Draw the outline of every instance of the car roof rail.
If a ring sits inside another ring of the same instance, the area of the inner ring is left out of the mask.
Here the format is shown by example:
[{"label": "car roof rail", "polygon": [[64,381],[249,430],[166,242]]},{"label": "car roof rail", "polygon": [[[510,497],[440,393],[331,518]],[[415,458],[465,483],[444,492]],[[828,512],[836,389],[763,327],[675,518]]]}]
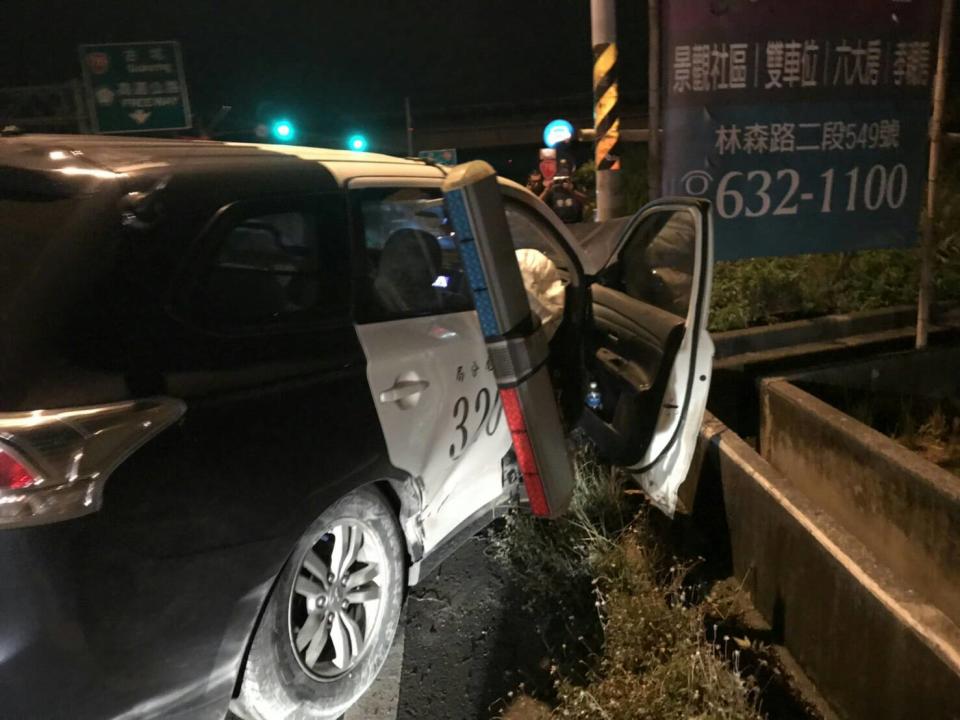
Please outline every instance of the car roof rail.
[{"label": "car roof rail", "polygon": [[444,165],[439,163],[431,157],[415,156],[407,156],[403,159],[414,161],[418,161],[428,166],[440,169],[446,176],[449,172],[449,166]]}]

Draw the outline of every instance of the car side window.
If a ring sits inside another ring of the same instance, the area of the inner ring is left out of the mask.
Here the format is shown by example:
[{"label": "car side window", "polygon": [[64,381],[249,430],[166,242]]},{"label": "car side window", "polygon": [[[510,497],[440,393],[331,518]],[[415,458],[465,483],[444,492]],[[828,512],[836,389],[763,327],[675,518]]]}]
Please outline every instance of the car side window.
[{"label": "car side window", "polygon": [[555,232],[543,218],[513,200],[505,200],[504,204],[505,214],[512,238],[513,243],[516,249],[535,250],[545,255],[567,278],[569,271],[567,259],[563,251],[559,249]]},{"label": "car side window", "polygon": [[213,256],[200,282],[199,303],[204,320],[209,325],[228,329],[299,320],[332,314],[347,305],[347,288],[343,279],[349,274],[343,255],[335,252],[337,245],[346,245],[344,224],[337,221],[336,198],[294,204],[288,208],[252,209],[237,216],[221,234]]},{"label": "car side window", "polygon": [[687,316],[692,286],[696,246],[696,230],[693,214],[686,210],[678,210],[670,212],[657,212],[644,219],[635,229],[627,240],[619,255],[620,279],[622,290],[632,297],[683,318]]},{"label": "car side window", "polygon": [[474,307],[468,283],[444,208],[440,190],[419,188],[367,189],[355,192],[353,204],[361,235],[360,243],[365,269],[358,301],[358,318],[360,322],[372,322],[467,311]]}]

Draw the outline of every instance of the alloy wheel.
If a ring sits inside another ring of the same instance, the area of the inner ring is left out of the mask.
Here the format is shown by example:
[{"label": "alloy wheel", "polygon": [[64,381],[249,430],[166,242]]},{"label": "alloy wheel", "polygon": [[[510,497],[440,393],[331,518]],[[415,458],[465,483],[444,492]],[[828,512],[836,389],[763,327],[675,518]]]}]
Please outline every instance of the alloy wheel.
[{"label": "alloy wheel", "polygon": [[339,522],[321,536],[302,558],[290,597],[289,618],[290,640],[297,660],[307,674],[318,680],[332,680],[350,672],[361,660],[376,634],[382,620],[381,589],[386,583],[389,566],[382,541],[372,529],[361,521],[352,519]]}]

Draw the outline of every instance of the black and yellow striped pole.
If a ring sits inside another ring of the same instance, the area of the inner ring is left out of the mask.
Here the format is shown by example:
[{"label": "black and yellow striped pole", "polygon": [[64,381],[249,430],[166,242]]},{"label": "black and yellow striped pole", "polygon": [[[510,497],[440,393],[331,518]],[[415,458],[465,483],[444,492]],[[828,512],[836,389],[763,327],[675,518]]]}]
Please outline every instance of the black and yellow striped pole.
[{"label": "black and yellow striped pole", "polygon": [[593,55],[594,140],[596,172],[597,206],[597,219],[603,221],[622,214],[622,198],[620,188],[620,126],[618,102],[616,24],[614,0],[591,0],[591,16]]},{"label": "black and yellow striped pole", "polygon": [[595,130],[595,159],[598,170],[617,170],[620,166],[618,153],[619,147],[618,86],[615,74],[616,69],[617,51],[616,43],[604,43],[594,45],[593,83]]}]

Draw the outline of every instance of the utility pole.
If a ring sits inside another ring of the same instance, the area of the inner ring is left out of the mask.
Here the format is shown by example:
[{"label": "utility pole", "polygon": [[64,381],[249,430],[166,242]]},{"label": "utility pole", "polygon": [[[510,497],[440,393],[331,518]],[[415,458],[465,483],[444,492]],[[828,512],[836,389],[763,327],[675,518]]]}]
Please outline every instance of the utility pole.
[{"label": "utility pole", "polygon": [[648,179],[649,199],[655,199],[661,196],[661,189],[660,114],[660,15],[659,10],[660,0],[648,0],[648,33],[649,41],[648,64],[648,123],[649,133],[648,156]]},{"label": "utility pole", "polygon": [[597,220],[604,221],[623,214],[623,201],[621,187],[619,147],[619,123],[615,0],[590,0],[591,16],[591,37],[593,52],[593,81],[597,214]]},{"label": "utility pole", "polygon": [[933,290],[933,268],[936,250],[935,224],[936,218],[936,195],[942,140],[942,126],[948,70],[953,8],[955,0],[942,0],[942,7],[938,47],[938,57],[933,92],[933,106],[929,129],[930,148],[926,192],[926,205],[922,224],[921,269],[916,336],[916,346],[919,350],[927,346]]},{"label": "utility pole", "polygon": [[410,99],[407,95],[404,99],[406,126],[407,154],[408,157],[414,157],[413,142],[413,128],[411,107],[410,103]]}]

